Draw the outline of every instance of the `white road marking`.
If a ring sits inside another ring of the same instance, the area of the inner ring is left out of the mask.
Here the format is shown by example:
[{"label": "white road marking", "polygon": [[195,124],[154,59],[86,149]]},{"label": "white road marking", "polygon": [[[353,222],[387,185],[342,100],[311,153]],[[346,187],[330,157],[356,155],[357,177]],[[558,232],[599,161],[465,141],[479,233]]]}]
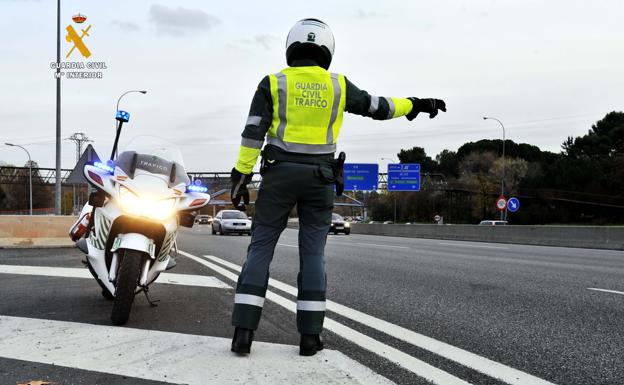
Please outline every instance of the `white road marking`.
[{"label": "white road marking", "polygon": [[298,246],[296,245],[285,244],[281,243],[277,243],[277,245],[282,246],[289,247],[298,248]]},{"label": "white road marking", "polygon": [[356,246],[369,246],[387,248],[409,249],[411,247],[403,246],[387,245],[383,244],[363,243],[359,242],[355,243],[351,243],[331,242],[326,243],[329,245],[335,245]]},{"label": "white road marking", "polygon": [[[6,265],[0,265],[0,273],[57,277],[92,279],[94,278],[86,268],[66,268],[56,267],[34,266]],[[159,284],[168,284],[188,286],[209,287],[214,288],[231,289],[232,287],[226,284],[217,278],[212,276],[208,276],[184,274],[162,273],[154,283]]]},{"label": "white road marking", "polygon": [[604,292],[616,294],[624,295],[624,292],[620,291],[611,290],[596,288],[586,288],[589,290]]},{"label": "white road marking", "polygon": [[501,246],[478,245],[474,244],[460,243],[454,243],[438,242],[439,245],[451,246],[458,247],[468,247],[479,248],[500,249],[507,250],[511,249],[509,247]]},{"label": "white road marking", "polygon": [[390,381],[340,352],[327,349],[312,357],[301,357],[297,355],[298,347],[254,341],[252,354],[246,357],[240,357],[230,352],[230,340],[225,338],[69,322],[17,317],[0,316],[0,356],[8,358],[54,365],[177,384],[202,385],[209,383],[222,384],[336,384],[349,385],[353,384],[390,385]]},{"label": "white road marking", "polygon": [[[325,319],[325,329],[329,330],[358,345],[376,354],[381,356],[398,365],[433,383],[443,385],[468,385],[469,383],[413,357],[397,349],[382,343],[327,317]],[[229,279],[236,282],[239,276],[226,269],[186,252],[179,250],[179,253],[209,268]],[[267,299],[283,307],[292,312],[296,312],[296,303],[267,289],[266,296]],[[271,286],[271,278],[269,283]],[[240,270],[240,267],[235,265]]]},{"label": "white road marking", "polygon": [[[468,367],[494,378],[499,379],[509,384],[518,385],[552,385],[552,383],[529,374],[443,342],[372,316],[329,300],[327,300],[326,305],[328,310],[394,337]],[[297,288],[270,278],[269,285],[293,296],[297,296]],[[205,255],[205,257],[230,269],[240,272],[241,268],[237,265],[214,256]]]}]

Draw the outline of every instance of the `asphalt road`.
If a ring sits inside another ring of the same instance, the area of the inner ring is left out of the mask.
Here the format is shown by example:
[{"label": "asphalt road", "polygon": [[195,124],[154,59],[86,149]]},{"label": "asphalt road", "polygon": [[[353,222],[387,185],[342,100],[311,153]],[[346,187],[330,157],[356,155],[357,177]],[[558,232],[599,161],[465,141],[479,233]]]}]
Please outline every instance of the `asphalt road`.
[{"label": "asphalt road", "polygon": [[[328,354],[336,354],[335,361],[347,360],[356,377],[362,373],[356,362],[390,380],[402,384],[449,383],[498,384],[624,384],[624,333],[621,326],[624,313],[624,252],[597,250],[350,235],[329,235],[326,251],[329,309],[325,335]],[[80,268],[80,253],[71,249],[0,251],[0,316],[10,316],[16,323],[24,319],[68,321],[91,325],[109,325],[110,303],[101,298],[95,281],[84,279],[2,273],[2,265],[17,265]],[[128,327],[189,335],[231,338],[230,316],[233,289],[197,287],[162,284],[154,287],[151,293],[163,303],[151,309],[143,297],[137,298]],[[295,315],[288,307],[296,298],[293,294],[298,269],[297,232],[289,229],[284,232],[277,247],[271,270],[270,298],[266,303],[256,341],[289,345],[285,358],[297,364]],[[180,232],[178,240],[182,252],[174,273],[214,277],[231,286],[245,257],[249,236],[211,236],[208,225]],[[38,360],[8,358],[18,355],[4,354],[0,343],[0,374],[0,384],[13,384],[29,376],[65,384],[99,383],[94,378],[113,384],[158,383],[117,374],[103,374],[95,367],[61,369]],[[323,383],[344,383],[346,377],[327,377]],[[262,350],[260,344],[251,354],[260,360]],[[228,356],[228,365],[240,358]],[[292,363],[285,361],[278,364],[288,367]],[[319,367],[330,372],[334,367]]]}]

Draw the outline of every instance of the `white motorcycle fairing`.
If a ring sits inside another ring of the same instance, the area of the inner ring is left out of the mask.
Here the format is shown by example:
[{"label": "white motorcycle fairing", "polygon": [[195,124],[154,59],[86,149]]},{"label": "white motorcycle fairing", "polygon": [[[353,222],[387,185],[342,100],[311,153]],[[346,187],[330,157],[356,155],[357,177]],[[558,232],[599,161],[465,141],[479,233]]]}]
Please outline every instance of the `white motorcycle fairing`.
[{"label": "white motorcycle fairing", "polygon": [[[187,186],[188,180],[180,160],[169,162],[164,158],[132,151],[121,153],[114,165],[110,164],[98,164],[84,166],[84,175],[91,184],[99,190],[101,200],[95,208],[89,204],[85,205],[79,218],[90,212],[92,225],[86,236],[86,243],[88,267],[102,288],[110,294],[102,293],[107,298],[113,297],[117,305],[116,281],[119,276],[120,267],[126,257],[142,258],[136,291],[147,291],[147,287],[168,267],[171,252],[174,246],[179,225],[192,226],[194,220],[188,220],[188,216],[194,217],[194,212],[209,203],[210,196],[195,189]],[[126,321],[120,322],[119,317],[115,324],[121,324]],[[200,191],[208,190],[201,186]]]}]

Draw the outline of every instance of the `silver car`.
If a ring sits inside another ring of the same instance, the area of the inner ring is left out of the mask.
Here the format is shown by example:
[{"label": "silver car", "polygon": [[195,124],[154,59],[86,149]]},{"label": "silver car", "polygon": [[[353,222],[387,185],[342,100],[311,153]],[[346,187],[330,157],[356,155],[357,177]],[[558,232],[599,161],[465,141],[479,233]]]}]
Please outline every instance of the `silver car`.
[{"label": "silver car", "polygon": [[220,210],[213,219],[212,224],[212,233],[213,235],[218,233],[222,235],[230,233],[246,234],[251,235],[251,226],[252,222],[245,213],[237,210]]}]

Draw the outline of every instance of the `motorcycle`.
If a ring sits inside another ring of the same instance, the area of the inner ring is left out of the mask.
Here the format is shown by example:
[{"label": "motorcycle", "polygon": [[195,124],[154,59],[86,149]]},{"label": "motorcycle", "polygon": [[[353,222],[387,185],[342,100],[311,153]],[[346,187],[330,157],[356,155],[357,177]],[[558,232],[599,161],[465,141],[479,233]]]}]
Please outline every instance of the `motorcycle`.
[{"label": "motorcycle", "polygon": [[[150,305],[155,306],[148,294],[149,287],[163,271],[173,268],[176,263],[170,254],[177,252],[176,237],[179,226],[192,227],[198,210],[208,204],[210,197],[205,186],[191,183],[185,171],[181,154],[176,146],[157,137],[135,137],[114,160],[84,165],[83,173],[88,182],[94,189],[78,220],[70,229],[70,235],[80,250],[86,254],[85,264],[101,288],[104,297],[113,301],[111,320],[114,325],[123,325],[128,321],[135,295],[143,291]],[[117,116],[118,124],[116,137],[110,159],[114,158],[123,124],[129,120],[129,113],[119,110]]]}]

